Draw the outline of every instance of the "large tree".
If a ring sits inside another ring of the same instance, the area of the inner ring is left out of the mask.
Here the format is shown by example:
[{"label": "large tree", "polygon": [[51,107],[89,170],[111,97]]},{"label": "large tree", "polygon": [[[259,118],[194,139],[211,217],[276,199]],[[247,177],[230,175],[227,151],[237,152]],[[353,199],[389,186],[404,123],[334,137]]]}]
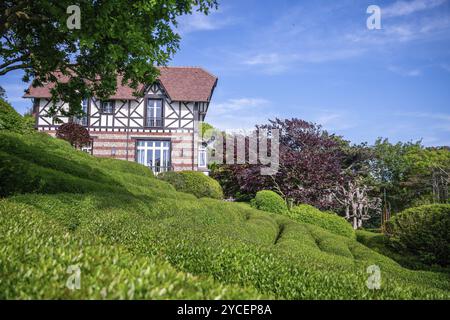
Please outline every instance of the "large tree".
[{"label": "large tree", "polygon": [[[53,93],[54,99],[61,99],[69,103],[70,109],[65,115],[69,116],[81,114],[81,98],[92,94],[102,98],[110,96],[115,90],[117,73],[123,75],[122,82],[136,89],[139,83],[151,83],[157,76],[155,65],[165,65],[179,47],[180,36],[176,33],[177,20],[180,16],[191,13],[195,10],[205,14],[217,6],[216,0],[81,0],[75,2],[71,0],[5,0],[0,2],[0,76],[17,69],[25,71],[24,82],[33,77],[33,85],[37,86],[48,81],[54,82],[58,80],[53,71],[58,70],[72,79],[67,83],[58,83]],[[78,11],[73,4],[78,5],[80,21],[79,30],[74,22]]]},{"label": "large tree", "polygon": [[253,194],[262,189],[271,189],[283,196],[287,201],[294,204],[301,203],[306,203],[322,208],[330,208],[334,200],[331,196],[336,184],[343,183],[342,166],[342,154],[339,148],[339,144],[334,136],[330,135],[319,126],[299,119],[270,120],[268,124],[258,126],[258,128],[267,130],[278,129],[280,134],[279,169],[275,175],[261,175],[262,164],[227,165],[221,166],[221,170],[217,170],[217,176],[222,179],[226,178],[231,191],[236,193]]}]

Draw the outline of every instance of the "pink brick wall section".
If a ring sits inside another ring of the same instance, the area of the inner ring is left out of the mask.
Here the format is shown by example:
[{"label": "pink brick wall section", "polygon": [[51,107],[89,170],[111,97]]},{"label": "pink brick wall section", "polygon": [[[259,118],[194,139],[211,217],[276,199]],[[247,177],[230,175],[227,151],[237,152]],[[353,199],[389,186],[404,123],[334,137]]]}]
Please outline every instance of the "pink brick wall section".
[{"label": "pink brick wall section", "polygon": [[[94,131],[90,133],[93,138],[93,155],[99,157],[114,158],[124,160],[135,161],[135,148],[137,139],[150,139],[154,138],[161,139],[170,139],[171,143],[171,162],[172,166],[175,171],[196,169],[196,164],[197,158],[194,152],[192,140],[193,133],[189,133],[185,132],[181,133],[152,133],[130,132],[127,137],[127,132],[116,132]],[[55,131],[44,131],[49,134],[55,136]],[[116,151],[116,155],[112,157],[112,151],[113,146]]]}]

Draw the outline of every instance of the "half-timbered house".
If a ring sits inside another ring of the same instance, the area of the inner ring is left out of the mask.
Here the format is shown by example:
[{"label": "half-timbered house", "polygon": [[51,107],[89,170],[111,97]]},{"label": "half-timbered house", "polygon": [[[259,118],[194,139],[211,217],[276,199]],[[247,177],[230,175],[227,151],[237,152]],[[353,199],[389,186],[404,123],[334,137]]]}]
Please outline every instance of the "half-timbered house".
[{"label": "half-timbered house", "polygon": [[[79,123],[87,128],[92,138],[92,144],[84,149],[99,157],[108,157],[136,162],[146,165],[156,173],[171,170],[184,170],[207,171],[206,153],[199,138],[199,122],[204,120],[217,80],[215,76],[201,68],[195,67],[160,67],[160,74],[155,83],[144,84],[138,89],[143,91],[138,98],[132,89],[125,85],[121,85],[121,79],[118,79],[118,87],[114,95],[107,100],[101,100],[94,97],[83,100],[82,105],[85,116],[79,119]],[[57,117],[63,123],[69,120],[60,116],[49,117],[48,111],[51,105],[51,90],[54,84],[48,82],[41,87],[30,87],[24,97],[33,99],[34,103],[33,111],[36,118],[36,129],[54,135],[61,122],[55,121]],[[66,105],[62,104],[57,107],[66,108]],[[59,81],[66,81],[62,75]]]}]

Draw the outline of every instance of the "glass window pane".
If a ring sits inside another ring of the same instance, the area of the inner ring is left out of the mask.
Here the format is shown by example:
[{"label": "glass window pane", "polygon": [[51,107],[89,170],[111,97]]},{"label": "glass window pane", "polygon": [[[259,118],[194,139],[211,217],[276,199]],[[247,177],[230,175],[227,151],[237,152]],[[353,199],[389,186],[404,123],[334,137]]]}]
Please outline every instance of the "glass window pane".
[{"label": "glass window pane", "polygon": [[206,151],[204,150],[200,150],[199,153],[199,166],[204,167],[206,166]]},{"label": "glass window pane", "polygon": [[144,151],[142,150],[137,150],[137,162],[141,164],[144,164],[145,166],[144,159]]},{"label": "glass window pane", "polygon": [[162,100],[158,99],[148,99],[147,102],[147,114],[146,125],[150,127],[161,127],[162,125]]},{"label": "glass window pane", "polygon": [[155,106],[156,110],[155,114],[156,112],[156,118],[161,118],[162,116],[161,100],[157,100]]},{"label": "glass window pane", "polygon": [[153,166],[153,149],[147,149],[147,166]]},{"label": "glass window pane", "polygon": [[136,151],[136,158],[138,162],[147,166],[151,168],[155,172],[166,171],[170,169],[170,154],[169,141],[145,140],[137,140],[136,143],[137,146]]},{"label": "glass window pane", "polygon": [[147,105],[147,115],[148,117],[152,117],[153,113],[152,114],[153,106],[152,102],[149,98]]},{"label": "glass window pane", "polygon": [[161,155],[160,150],[155,150],[155,154],[154,165],[157,167],[161,166]]},{"label": "glass window pane", "polygon": [[87,112],[87,108],[88,102],[87,104],[88,100],[87,99],[83,99],[82,102],[82,108],[83,112],[87,113],[85,112]]},{"label": "glass window pane", "polygon": [[169,151],[167,150],[163,150],[163,162],[164,160],[163,165],[166,168],[170,167],[169,166],[169,161],[170,159],[169,155]]},{"label": "glass window pane", "polygon": [[105,113],[113,113],[113,102],[111,101],[103,101],[102,104],[102,111]]}]

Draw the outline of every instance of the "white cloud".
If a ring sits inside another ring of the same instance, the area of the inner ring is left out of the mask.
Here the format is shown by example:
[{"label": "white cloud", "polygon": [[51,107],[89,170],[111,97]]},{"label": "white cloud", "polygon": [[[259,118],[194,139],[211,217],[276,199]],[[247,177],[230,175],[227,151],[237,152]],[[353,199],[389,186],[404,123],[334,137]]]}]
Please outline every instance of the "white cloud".
[{"label": "white cloud", "polygon": [[322,109],[324,110],[319,110],[318,109],[319,113],[311,116],[311,121],[316,123],[320,125],[325,129],[331,132],[339,133],[343,133],[347,130],[356,127],[355,116],[353,115],[349,115],[346,111],[338,113],[333,111]]},{"label": "white cloud", "polygon": [[234,23],[234,20],[230,17],[223,17],[223,10],[219,10],[211,12],[207,15],[199,12],[194,12],[190,15],[183,16],[180,20],[177,28],[178,32],[182,35],[193,32],[200,31],[208,31],[217,30]]},{"label": "white cloud", "polygon": [[223,102],[217,103],[211,103],[206,121],[210,123],[214,126],[221,129],[234,129],[232,130],[242,129],[246,130],[254,128],[256,124],[266,123],[268,118],[272,118],[274,117],[266,107],[270,107],[270,101],[263,98],[251,98],[245,97],[243,98],[229,99]]},{"label": "white cloud", "polygon": [[[208,54],[212,57],[217,56],[219,50],[221,58],[217,64],[216,69],[231,73],[240,72],[253,72],[272,75],[297,72],[307,70],[310,64],[325,64],[330,62],[351,60],[368,55],[382,54],[383,56],[396,57],[399,51],[411,43],[441,41],[450,39],[450,11],[446,9],[450,0],[427,0],[393,1],[382,9],[382,30],[369,30],[365,27],[364,22],[366,17],[364,12],[358,12],[361,16],[361,20],[349,19],[356,13],[352,0],[343,2],[335,2],[322,6],[305,3],[289,6],[289,10],[283,10],[272,19],[261,25],[256,26],[250,30],[244,28],[242,38],[246,40],[236,47],[230,47],[218,46]],[[409,76],[416,76],[420,75],[420,70],[410,70]],[[242,19],[244,27],[249,25],[252,21]],[[383,20],[385,16],[393,18]],[[433,8],[437,10],[427,10]]]},{"label": "white cloud", "polygon": [[407,69],[399,67],[394,66],[390,66],[389,65],[388,70],[399,75],[407,77],[416,77],[422,75],[422,71],[421,70],[416,68],[412,69]]},{"label": "white cloud", "polygon": [[450,72],[450,64],[443,64],[439,65],[442,66],[440,67],[447,71]]},{"label": "white cloud", "polygon": [[285,55],[281,53],[271,52],[273,53],[258,53],[256,54],[248,53],[241,59],[243,64],[252,67],[257,67],[262,72],[268,74],[276,74],[284,72],[292,62],[297,60],[297,57],[294,55]]},{"label": "white cloud", "polygon": [[341,115],[334,113],[330,113],[332,114],[327,114],[319,116],[315,122],[316,122],[321,125],[326,126],[333,123],[337,120],[341,119],[342,118]]},{"label": "white cloud", "polygon": [[383,29],[375,32],[368,30],[360,30],[356,32],[349,33],[344,37],[351,43],[347,45],[350,47],[352,42],[354,46],[362,46],[376,50],[380,49],[384,50],[394,45],[396,49],[402,44],[406,44],[415,41],[427,41],[439,39],[449,39],[450,21],[450,16],[445,16],[443,17],[427,17],[422,19],[418,19],[413,22],[387,23],[383,24]]},{"label": "white cloud", "polygon": [[278,64],[281,62],[281,58],[279,54],[277,53],[269,53],[267,54],[258,54],[253,56],[249,58],[243,62],[244,64],[253,65],[265,65]]},{"label": "white cloud", "polygon": [[410,117],[419,118],[424,118],[438,120],[448,122],[450,122],[450,114],[437,113],[423,112],[400,112],[395,114],[398,116]]},{"label": "white cloud", "polygon": [[280,52],[260,53],[255,54],[253,53],[247,53],[242,59],[242,64],[249,66],[257,66],[262,73],[275,74],[280,73],[290,69],[293,65],[298,64],[323,63],[332,61],[343,60],[360,55],[366,50],[362,48],[344,48],[340,49],[338,48],[334,50],[310,49],[300,53],[284,53]]},{"label": "white cloud", "polygon": [[392,115],[398,117],[397,123],[403,122],[404,129],[403,134],[407,133],[408,136],[414,140],[422,139],[423,143],[428,146],[434,145],[437,146],[441,146],[445,145],[450,146],[450,142],[448,132],[450,132],[450,114],[441,112],[436,112],[407,111],[403,112],[396,112]]},{"label": "white cloud", "polygon": [[220,103],[212,104],[212,108],[216,114],[222,114],[230,112],[234,112],[243,110],[248,112],[250,108],[260,107],[268,104],[269,102],[268,100],[260,98],[240,98],[238,99],[230,99],[224,102]]},{"label": "white cloud", "polygon": [[382,18],[389,17],[396,17],[409,15],[417,12],[434,8],[444,4],[448,0],[415,0],[411,1],[397,1],[391,5],[381,9]]}]

